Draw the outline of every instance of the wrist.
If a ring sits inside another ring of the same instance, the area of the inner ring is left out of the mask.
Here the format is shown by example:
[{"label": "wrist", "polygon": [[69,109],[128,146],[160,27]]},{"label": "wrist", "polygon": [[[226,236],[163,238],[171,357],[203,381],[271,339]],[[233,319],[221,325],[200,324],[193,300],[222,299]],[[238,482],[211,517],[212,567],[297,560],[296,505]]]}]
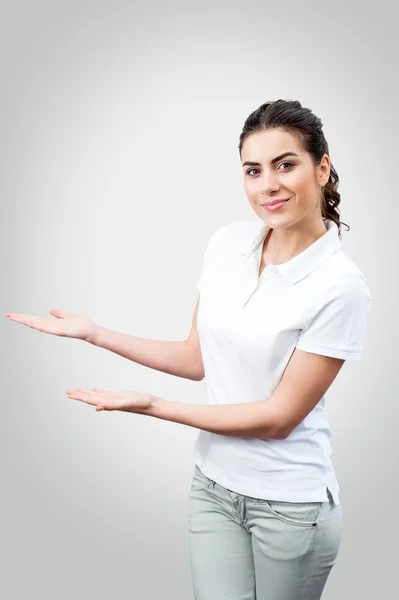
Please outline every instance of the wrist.
[{"label": "wrist", "polygon": [[164,418],[164,409],[167,403],[168,402],[164,399],[160,397],[151,394],[150,397],[150,404],[146,414],[159,418]]},{"label": "wrist", "polygon": [[98,343],[98,339],[100,330],[100,326],[93,324],[93,325],[89,332],[85,337],[85,341],[93,345],[97,345]]}]

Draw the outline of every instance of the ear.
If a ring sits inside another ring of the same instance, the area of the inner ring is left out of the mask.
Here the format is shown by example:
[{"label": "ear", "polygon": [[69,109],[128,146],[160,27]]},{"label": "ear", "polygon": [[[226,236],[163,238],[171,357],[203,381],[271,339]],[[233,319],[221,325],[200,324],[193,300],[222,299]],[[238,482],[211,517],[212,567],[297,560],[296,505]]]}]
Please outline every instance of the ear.
[{"label": "ear", "polygon": [[331,164],[329,156],[326,154],[324,154],[319,164],[318,169],[318,184],[322,187],[324,187],[327,183],[329,179],[330,173]]}]

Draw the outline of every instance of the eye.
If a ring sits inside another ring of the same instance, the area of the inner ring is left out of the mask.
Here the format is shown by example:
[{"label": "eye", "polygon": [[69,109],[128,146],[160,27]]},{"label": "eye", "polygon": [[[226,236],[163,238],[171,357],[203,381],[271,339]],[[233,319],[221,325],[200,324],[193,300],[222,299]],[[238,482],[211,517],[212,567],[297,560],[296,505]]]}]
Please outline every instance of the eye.
[{"label": "eye", "polygon": [[[294,163],[287,161],[280,163],[279,167],[283,166],[281,165],[285,165],[288,167],[281,170],[285,171],[294,166]],[[259,170],[255,168],[252,168],[246,171],[247,175],[251,176],[249,177],[253,177],[252,173],[250,172],[257,171]]]},{"label": "eye", "polygon": [[[294,166],[293,163],[289,162],[283,162],[282,164],[281,162],[279,166],[284,165]],[[284,169],[282,170],[286,170],[288,169]]]}]

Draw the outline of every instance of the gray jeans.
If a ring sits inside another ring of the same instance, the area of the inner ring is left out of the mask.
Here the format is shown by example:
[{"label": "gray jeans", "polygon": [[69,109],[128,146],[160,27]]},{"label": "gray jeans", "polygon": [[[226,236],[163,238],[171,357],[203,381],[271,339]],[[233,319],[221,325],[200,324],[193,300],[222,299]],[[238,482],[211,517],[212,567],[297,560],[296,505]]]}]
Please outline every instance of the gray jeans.
[{"label": "gray jeans", "polygon": [[332,567],[336,562],[342,534],[342,515],[341,504],[334,505],[330,492],[328,502],[314,502],[296,503],[253,498],[229,490],[205,476],[195,464],[189,499],[189,545],[191,576],[195,600],[319,600]]}]

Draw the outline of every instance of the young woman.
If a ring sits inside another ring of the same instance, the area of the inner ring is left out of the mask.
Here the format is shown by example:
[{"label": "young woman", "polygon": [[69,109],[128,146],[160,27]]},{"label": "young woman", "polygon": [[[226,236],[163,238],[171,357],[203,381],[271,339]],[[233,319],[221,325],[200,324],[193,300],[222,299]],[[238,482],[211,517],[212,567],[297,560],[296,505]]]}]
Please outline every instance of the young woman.
[{"label": "young woman", "polygon": [[213,233],[206,249],[198,287],[199,293],[189,337],[183,342],[154,341],[111,331],[92,323],[87,317],[51,309],[52,319],[9,313],[8,317],[42,332],[84,340],[154,369],[195,380],[207,379],[208,405],[195,405],[169,401],[150,394],[89,389],[67,390],[68,397],[96,406],[96,410],[118,410],[134,412],[199,428],[194,450],[195,468],[191,487],[189,509],[189,542],[191,573],[195,600],[319,600],[337,557],[342,535],[342,513],[337,482],[331,458],[331,433],[325,410],[325,394],[347,359],[361,359],[371,296],[362,271],[341,248],[340,195],[337,191],[338,176],[331,163],[320,119],[298,102],[279,100],[261,105],[246,120],[238,143],[246,195],[260,222],[240,221],[227,224]]}]

